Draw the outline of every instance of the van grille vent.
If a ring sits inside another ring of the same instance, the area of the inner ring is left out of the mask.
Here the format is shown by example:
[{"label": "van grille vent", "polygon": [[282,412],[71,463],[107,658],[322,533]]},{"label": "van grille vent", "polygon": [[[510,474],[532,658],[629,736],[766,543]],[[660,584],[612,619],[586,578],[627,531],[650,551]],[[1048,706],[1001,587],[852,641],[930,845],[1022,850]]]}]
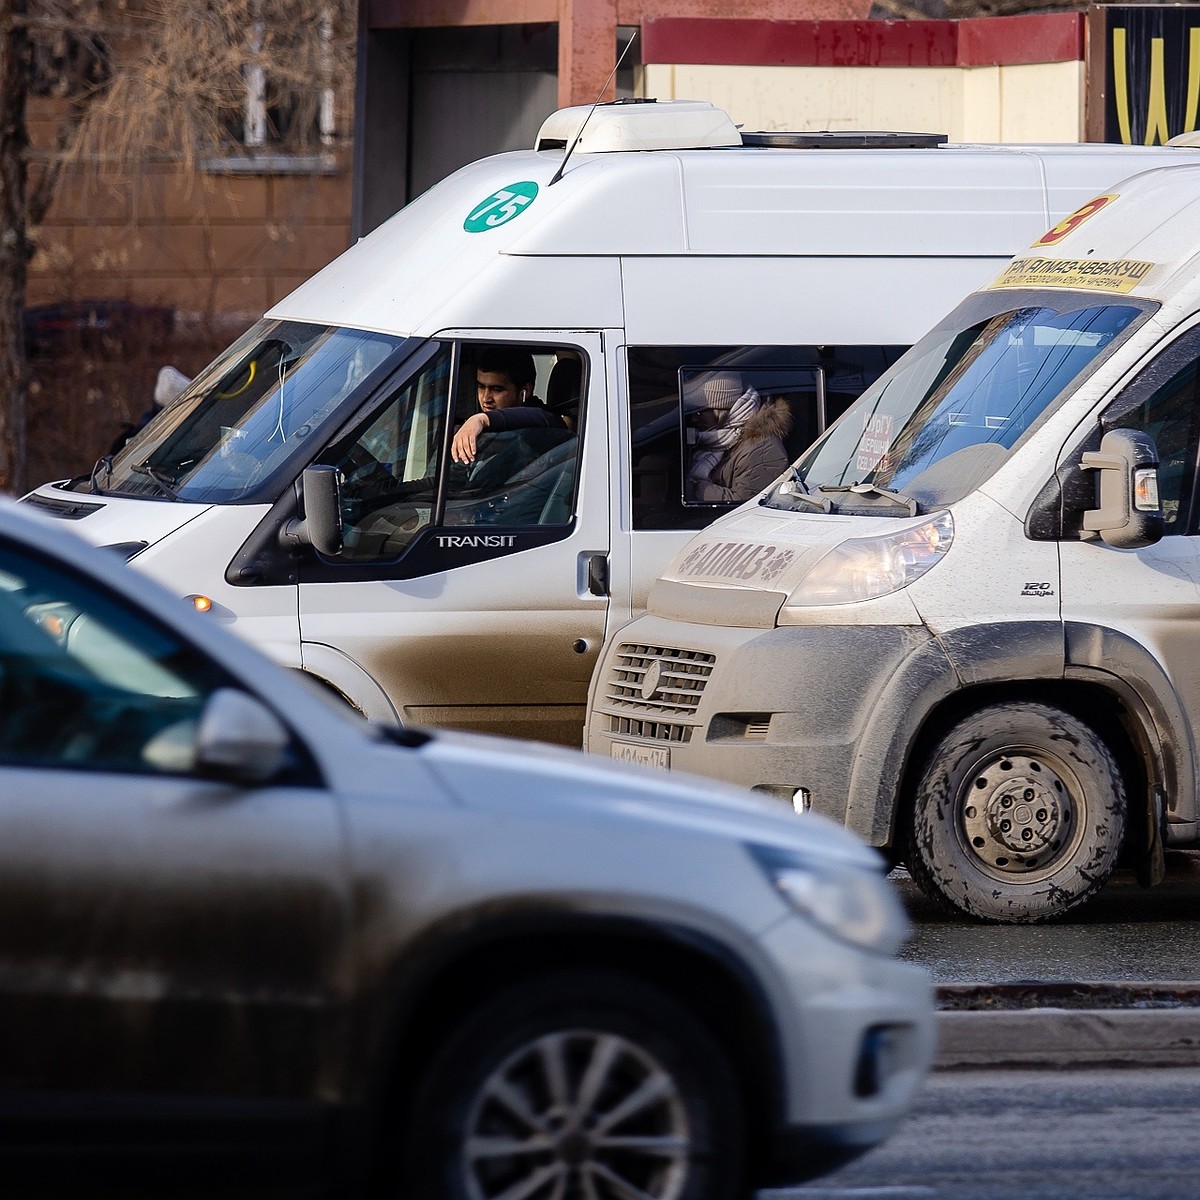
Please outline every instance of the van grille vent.
[{"label": "van grille vent", "polygon": [[627,643],[619,646],[608,680],[605,697],[611,710],[635,711],[644,717],[685,718],[695,713],[715,663],[715,655],[704,652]]},{"label": "van grille vent", "polygon": [[612,735],[622,737],[632,737],[676,744],[687,744],[691,739],[693,727],[670,722],[642,720],[635,718],[609,716],[609,731]]}]

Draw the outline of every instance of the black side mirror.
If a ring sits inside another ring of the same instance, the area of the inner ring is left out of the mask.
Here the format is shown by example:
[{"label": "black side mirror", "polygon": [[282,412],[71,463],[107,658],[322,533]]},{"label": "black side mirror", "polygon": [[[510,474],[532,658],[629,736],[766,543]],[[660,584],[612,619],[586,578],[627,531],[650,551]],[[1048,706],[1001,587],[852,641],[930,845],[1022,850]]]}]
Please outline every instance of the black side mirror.
[{"label": "black side mirror", "polygon": [[340,553],[343,546],[343,534],[341,518],[340,493],[337,467],[318,463],[305,469],[302,476],[302,499],[305,517],[289,521],[283,531],[284,539],[295,544],[310,544],[322,555],[331,557]]}]

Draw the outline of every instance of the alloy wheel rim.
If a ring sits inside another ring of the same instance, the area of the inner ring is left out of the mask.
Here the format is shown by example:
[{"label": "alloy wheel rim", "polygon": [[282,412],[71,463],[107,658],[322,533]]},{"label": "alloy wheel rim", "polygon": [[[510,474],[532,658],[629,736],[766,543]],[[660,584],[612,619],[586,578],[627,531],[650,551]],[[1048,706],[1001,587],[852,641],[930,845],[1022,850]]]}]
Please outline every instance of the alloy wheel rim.
[{"label": "alloy wheel rim", "polygon": [[482,1083],[470,1108],[462,1151],[463,1170],[471,1200],[678,1200],[688,1175],[691,1133],[678,1081],[642,1046],[608,1030],[572,1029],[542,1036],[511,1053]]}]

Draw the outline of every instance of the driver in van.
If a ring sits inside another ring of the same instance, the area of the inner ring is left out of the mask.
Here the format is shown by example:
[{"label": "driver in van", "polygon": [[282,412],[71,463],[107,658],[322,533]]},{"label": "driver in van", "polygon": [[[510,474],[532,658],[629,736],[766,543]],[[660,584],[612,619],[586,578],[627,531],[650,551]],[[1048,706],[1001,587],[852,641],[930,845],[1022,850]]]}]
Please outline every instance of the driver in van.
[{"label": "driver in van", "polygon": [[469,417],[455,433],[451,447],[452,461],[462,464],[474,464],[478,451],[478,438],[485,432],[499,433],[517,429],[538,428],[567,429],[565,422],[534,395],[536,371],[532,353],[515,346],[490,346],[481,350],[476,365],[477,396],[480,411]]},{"label": "driver in van", "polygon": [[733,372],[718,372],[706,377],[700,387],[685,396],[684,419],[695,434],[685,482],[685,498],[692,503],[739,503],[761,492],[787,468],[790,460],[784,443],[792,424],[792,412],[783,396],[763,399],[754,387],[743,387],[741,377]]}]

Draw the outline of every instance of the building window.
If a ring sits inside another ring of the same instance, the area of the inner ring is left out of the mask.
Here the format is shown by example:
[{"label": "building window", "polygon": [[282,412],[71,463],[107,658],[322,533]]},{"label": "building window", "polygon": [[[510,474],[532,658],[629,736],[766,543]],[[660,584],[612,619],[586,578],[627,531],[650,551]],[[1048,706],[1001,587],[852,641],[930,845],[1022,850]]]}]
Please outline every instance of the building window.
[{"label": "building window", "polygon": [[[269,67],[262,64],[266,54],[266,26],[262,20],[253,22],[247,32],[251,60],[244,69],[244,96],[241,109],[228,111],[224,124],[230,141],[239,147],[235,152],[206,160],[203,168],[213,173],[246,173],[295,174],[334,173],[337,164],[331,150],[336,143],[338,101],[335,83],[333,40],[335,33],[332,15],[327,9],[319,19],[317,57],[318,66],[311,89],[296,93],[290,81],[273,78]],[[280,46],[269,47],[270,53],[279,54]]]}]

